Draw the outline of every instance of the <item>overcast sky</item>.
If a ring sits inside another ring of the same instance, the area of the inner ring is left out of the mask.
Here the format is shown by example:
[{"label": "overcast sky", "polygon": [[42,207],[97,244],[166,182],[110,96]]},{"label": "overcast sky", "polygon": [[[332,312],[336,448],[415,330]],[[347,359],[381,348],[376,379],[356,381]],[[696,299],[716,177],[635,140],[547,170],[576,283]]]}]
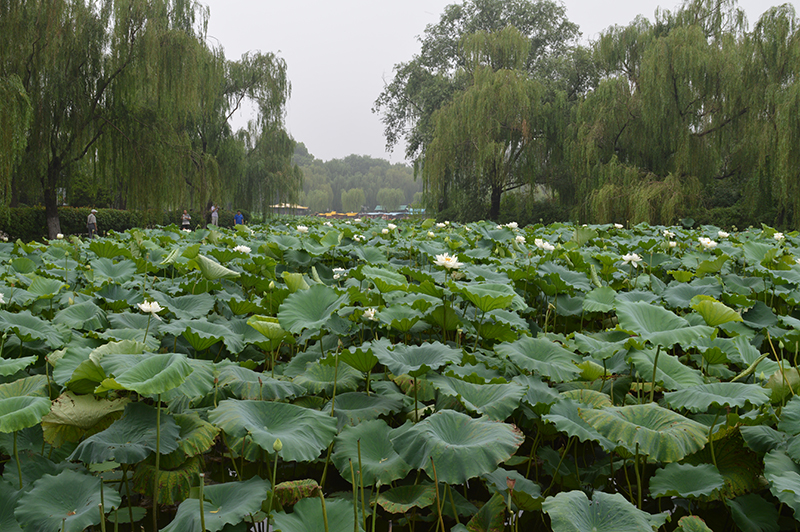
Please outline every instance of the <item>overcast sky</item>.
[{"label": "overcast sky", "polygon": [[[210,7],[209,38],[222,44],[228,59],[237,59],[249,51],[274,52],[286,61],[292,92],[286,115],[287,129],[295,140],[304,143],[311,154],[324,161],[356,154],[404,162],[403,146],[396,147],[393,153],[386,153],[380,116],[370,111],[383,86],[392,79],[394,65],[411,59],[419,50],[418,36],[423,34],[426,26],[438,22],[444,7],[462,0],[295,0],[278,2],[273,0],[199,0]],[[640,13],[651,20],[657,7],[673,10],[682,2],[669,0],[620,0],[605,2],[597,0],[565,0],[568,18],[578,24],[586,42],[594,40],[602,30],[612,25],[626,25]],[[745,9],[751,27],[768,6],[781,4],[780,0],[739,0],[739,6]],[[244,126],[253,111],[249,109],[236,115],[233,122],[235,128]]]}]

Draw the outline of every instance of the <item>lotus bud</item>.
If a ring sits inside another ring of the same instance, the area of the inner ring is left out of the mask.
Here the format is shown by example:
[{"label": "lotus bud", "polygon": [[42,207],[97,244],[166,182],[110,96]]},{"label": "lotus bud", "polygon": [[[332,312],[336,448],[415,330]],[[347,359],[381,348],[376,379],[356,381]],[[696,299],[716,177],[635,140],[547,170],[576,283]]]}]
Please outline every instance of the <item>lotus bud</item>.
[{"label": "lotus bud", "polygon": [[779,347],[782,351],[785,347],[784,342],[782,341],[783,340],[779,341]]},{"label": "lotus bud", "polygon": [[274,290],[275,286],[274,281],[271,281],[269,284],[269,288],[270,290]]},{"label": "lotus bud", "polygon": [[278,437],[273,444],[273,450],[276,452],[280,452],[282,449],[283,445],[280,439]]},{"label": "lotus bud", "polygon": [[513,491],[514,488],[516,483],[516,480],[509,477],[507,477],[506,480],[507,488],[511,491]]}]

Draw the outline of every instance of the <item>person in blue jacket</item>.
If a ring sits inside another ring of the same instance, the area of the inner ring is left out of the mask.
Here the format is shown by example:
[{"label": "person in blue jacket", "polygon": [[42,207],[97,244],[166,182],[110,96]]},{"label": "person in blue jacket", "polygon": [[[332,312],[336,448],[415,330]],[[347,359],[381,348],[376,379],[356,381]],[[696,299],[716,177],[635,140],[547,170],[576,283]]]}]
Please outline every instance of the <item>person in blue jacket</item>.
[{"label": "person in blue jacket", "polygon": [[234,225],[243,225],[244,221],[243,215],[242,214],[240,210],[236,210],[238,211],[234,217]]}]

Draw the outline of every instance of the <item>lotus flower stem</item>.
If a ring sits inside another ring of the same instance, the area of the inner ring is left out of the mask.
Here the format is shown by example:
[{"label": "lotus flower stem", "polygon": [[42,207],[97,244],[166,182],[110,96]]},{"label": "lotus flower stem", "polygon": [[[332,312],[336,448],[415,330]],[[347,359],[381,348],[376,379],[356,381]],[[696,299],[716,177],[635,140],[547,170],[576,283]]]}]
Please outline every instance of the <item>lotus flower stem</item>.
[{"label": "lotus flower stem", "polygon": [[720,415],[720,411],[718,411],[711,426],[709,430],[708,436],[709,446],[713,463],[716,468],[717,466],[712,438],[713,430]]},{"label": "lotus flower stem", "polygon": [[355,481],[355,477],[352,459],[349,459],[349,462],[351,474],[351,482],[353,489],[353,501],[354,523],[354,532],[358,532],[359,527],[358,522],[358,489],[357,485]]},{"label": "lotus flower stem", "polygon": [[21,470],[21,466],[19,458],[17,443],[17,431],[14,431],[13,436],[13,449],[15,460],[17,465],[19,480],[19,489],[22,490],[23,488],[22,474]]},{"label": "lotus flower stem", "polygon": [[452,490],[449,484],[445,484],[445,489],[447,492],[451,505],[457,524],[461,524],[458,516],[458,512],[455,504],[454,499],[452,492]]},{"label": "lotus flower stem", "polygon": [[127,475],[128,470],[128,466],[125,464],[122,465],[123,473],[123,480],[125,484],[127,496],[128,504],[128,509],[129,513],[130,523],[133,523],[132,503],[131,498],[130,487]]},{"label": "lotus flower stem", "polygon": [[437,511],[438,516],[439,526],[443,532],[445,531],[442,515],[442,510],[441,503],[439,495],[438,486],[438,476],[436,472],[435,464],[432,455],[430,458],[434,475],[435,487],[435,492]]},{"label": "lotus flower stem", "polygon": [[[538,445],[540,434],[539,430],[537,433],[532,444],[530,454],[529,453],[528,465],[525,477],[529,478],[530,471],[531,465],[534,460],[533,458]],[[538,465],[536,471],[536,478],[538,483]]]},{"label": "lotus flower stem", "polygon": [[552,479],[550,484],[543,494],[543,497],[552,487],[555,483],[557,475],[568,451],[570,447],[575,439],[574,435],[568,441],[563,451],[559,462],[556,468]]},{"label": "lotus flower stem", "polygon": [[161,406],[160,393],[157,394],[156,407],[157,411],[156,422],[156,445],[155,468],[152,511],[153,509],[153,531],[158,530],[158,499],[160,456],[160,418]]},{"label": "lotus flower stem", "polygon": [[148,313],[148,320],[147,324],[146,329],[143,340],[143,343],[146,344],[146,341],[149,330],[149,326],[152,318],[152,313]]},{"label": "lotus flower stem", "polygon": [[637,482],[637,495],[638,509],[641,510],[642,508],[642,484],[638,461],[639,459],[639,445],[640,444],[636,443],[634,461],[634,468],[636,476]]},{"label": "lotus flower stem", "polygon": [[321,505],[323,517],[324,527],[325,532],[329,532],[328,522],[327,515],[326,506],[323,492],[321,487],[317,490],[321,501]]},{"label": "lotus flower stem", "polygon": [[363,526],[366,530],[366,520],[365,501],[363,479],[363,471],[361,451],[360,437],[357,441],[358,462],[359,474],[359,481],[361,493],[362,512],[363,522]]},{"label": "lotus flower stem", "polygon": [[414,421],[415,423],[419,422],[418,409],[418,397],[417,382],[417,378],[415,375],[414,380],[414,396],[415,416]]},{"label": "lotus flower stem", "polygon": [[328,448],[324,467],[323,472],[320,483],[320,487],[324,487],[327,477],[327,471],[329,466],[331,454],[332,452],[333,442],[331,442]]},{"label": "lotus flower stem", "polygon": [[275,458],[274,465],[272,473],[272,484],[271,489],[268,509],[267,514],[267,530],[270,529],[269,525],[273,504],[276,485],[277,470],[279,454],[279,450],[275,450],[278,440],[273,444],[273,448],[275,452]]},{"label": "lotus flower stem", "polygon": [[651,388],[650,397],[650,402],[654,402],[654,394],[656,385],[657,367],[660,350],[660,343],[657,347],[656,356],[655,354],[654,363]]},{"label": "lotus flower stem", "polygon": [[200,516],[201,526],[202,532],[206,532],[205,520],[204,515],[204,497],[203,493],[204,485],[204,473],[200,473],[199,476],[200,480],[199,487],[199,502]]},{"label": "lotus flower stem", "polygon": [[103,482],[103,478],[104,477],[100,476],[100,502],[99,507],[101,520],[100,525],[101,523],[101,531],[106,532],[105,514],[104,507],[104,499]]}]

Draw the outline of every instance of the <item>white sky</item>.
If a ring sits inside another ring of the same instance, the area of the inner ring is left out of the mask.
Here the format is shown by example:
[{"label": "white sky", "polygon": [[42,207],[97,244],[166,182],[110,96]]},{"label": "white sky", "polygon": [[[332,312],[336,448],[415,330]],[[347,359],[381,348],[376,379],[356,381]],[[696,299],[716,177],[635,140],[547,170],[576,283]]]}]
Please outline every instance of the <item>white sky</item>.
[{"label": "white sky", "polygon": [[[273,0],[199,0],[210,8],[208,35],[223,45],[227,59],[237,59],[249,51],[274,52],[285,60],[292,91],[286,114],[287,129],[296,141],[304,143],[311,154],[324,161],[356,154],[404,162],[404,145],[398,145],[392,153],[386,153],[380,116],[371,112],[374,101],[393,76],[394,65],[411,59],[419,50],[418,36],[423,34],[426,26],[438,22],[444,7],[463,0],[295,0],[278,2]],[[626,25],[640,14],[651,20],[657,7],[673,10],[682,3],[675,0],[565,0],[568,18],[578,24],[586,42],[595,39],[601,31],[612,25]],[[745,10],[751,27],[769,6],[781,4],[781,0],[739,0],[739,6]],[[248,109],[233,117],[234,128],[243,127],[253,112]]]}]

